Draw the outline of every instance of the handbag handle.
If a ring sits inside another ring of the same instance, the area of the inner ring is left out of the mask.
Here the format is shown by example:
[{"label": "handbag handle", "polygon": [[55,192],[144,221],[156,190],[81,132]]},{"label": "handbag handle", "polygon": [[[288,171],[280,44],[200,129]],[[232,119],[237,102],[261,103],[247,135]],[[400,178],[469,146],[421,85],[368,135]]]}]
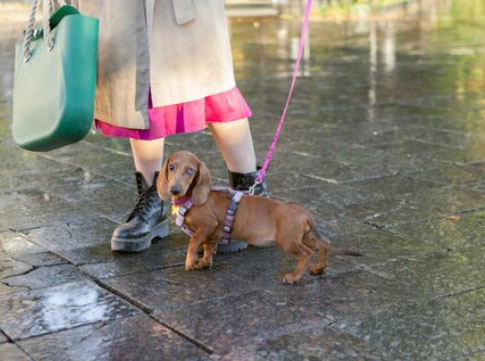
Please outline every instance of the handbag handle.
[{"label": "handbag handle", "polygon": [[[38,4],[38,0],[32,0],[32,6],[24,37],[23,46],[24,62],[28,62],[30,60],[32,53],[30,46],[34,35],[35,17],[37,10]],[[50,52],[54,46],[53,35],[52,37],[49,21],[49,19],[53,12],[53,5],[52,0],[42,0],[42,16],[43,38],[47,45],[47,48]]]}]

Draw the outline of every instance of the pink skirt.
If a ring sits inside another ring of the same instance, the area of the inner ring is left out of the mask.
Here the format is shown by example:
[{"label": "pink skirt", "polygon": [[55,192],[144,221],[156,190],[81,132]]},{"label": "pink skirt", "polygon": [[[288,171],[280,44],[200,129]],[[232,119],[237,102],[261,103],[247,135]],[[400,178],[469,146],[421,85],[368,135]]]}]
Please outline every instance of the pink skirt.
[{"label": "pink skirt", "polygon": [[150,93],[148,103],[148,114],[150,125],[150,129],[134,129],[119,127],[106,123],[101,120],[95,119],[94,127],[99,130],[106,136],[150,140],[165,137],[169,135],[199,131],[205,129],[208,123],[215,122],[228,122],[252,116],[251,110],[237,87],[222,93],[208,96],[202,99],[178,104],[164,106],[153,108]]}]

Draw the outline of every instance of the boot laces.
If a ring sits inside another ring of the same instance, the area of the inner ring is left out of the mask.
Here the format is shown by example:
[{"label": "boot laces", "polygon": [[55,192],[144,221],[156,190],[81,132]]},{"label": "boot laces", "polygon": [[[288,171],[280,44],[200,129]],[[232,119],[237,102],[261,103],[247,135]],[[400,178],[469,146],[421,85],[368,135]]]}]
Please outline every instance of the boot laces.
[{"label": "boot laces", "polygon": [[128,218],[128,221],[137,216],[141,217],[145,222],[146,220],[146,216],[150,209],[151,208],[150,203],[150,193],[148,189],[147,191],[143,192],[137,196],[135,206],[133,210],[130,214]]}]

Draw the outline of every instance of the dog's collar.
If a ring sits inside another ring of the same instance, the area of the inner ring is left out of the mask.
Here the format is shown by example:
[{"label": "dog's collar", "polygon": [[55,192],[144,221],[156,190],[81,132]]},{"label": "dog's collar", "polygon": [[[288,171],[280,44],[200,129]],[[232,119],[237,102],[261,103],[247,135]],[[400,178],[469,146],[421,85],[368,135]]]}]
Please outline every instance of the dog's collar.
[{"label": "dog's collar", "polygon": [[[187,197],[184,199],[185,197],[182,197],[175,202],[174,205],[180,206],[180,207],[177,213],[176,222],[175,222],[177,226],[181,228],[183,232],[190,236],[194,235],[194,231],[189,228],[185,223],[185,217],[187,213],[194,204],[191,197]],[[182,198],[186,202],[180,203],[182,204],[177,204],[179,200],[181,200]]]}]

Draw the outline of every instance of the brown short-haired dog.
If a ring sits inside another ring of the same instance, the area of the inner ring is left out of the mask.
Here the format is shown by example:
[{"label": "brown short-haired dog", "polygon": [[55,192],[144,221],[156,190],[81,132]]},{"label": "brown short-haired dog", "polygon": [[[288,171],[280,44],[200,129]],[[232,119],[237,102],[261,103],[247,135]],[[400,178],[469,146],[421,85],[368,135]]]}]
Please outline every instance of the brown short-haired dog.
[{"label": "brown short-haired dog", "polygon": [[[327,251],[340,254],[359,256],[356,252],[339,250],[330,247],[330,241],[318,233],[313,215],[308,211],[294,203],[287,203],[264,197],[251,195],[244,195],[239,203],[232,229],[231,236],[235,239],[243,240],[252,245],[264,247],[277,243],[283,251],[295,255],[299,260],[295,271],[285,275],[283,282],[291,284],[300,280],[314,253],[317,253],[318,261],[310,268],[310,273],[314,275],[323,273],[327,266]],[[211,177],[206,165],[190,152],[182,151],[171,154],[165,162],[159,176],[157,186],[160,197],[165,200],[171,199],[173,203],[183,197],[191,196],[194,205],[186,215],[185,223],[194,233],[189,242],[185,266],[186,270],[209,268],[212,264],[212,257],[216,250],[218,240],[222,237],[227,208],[230,202],[230,196],[224,192],[212,191]],[[198,251],[203,246],[203,257],[198,259]]]}]

